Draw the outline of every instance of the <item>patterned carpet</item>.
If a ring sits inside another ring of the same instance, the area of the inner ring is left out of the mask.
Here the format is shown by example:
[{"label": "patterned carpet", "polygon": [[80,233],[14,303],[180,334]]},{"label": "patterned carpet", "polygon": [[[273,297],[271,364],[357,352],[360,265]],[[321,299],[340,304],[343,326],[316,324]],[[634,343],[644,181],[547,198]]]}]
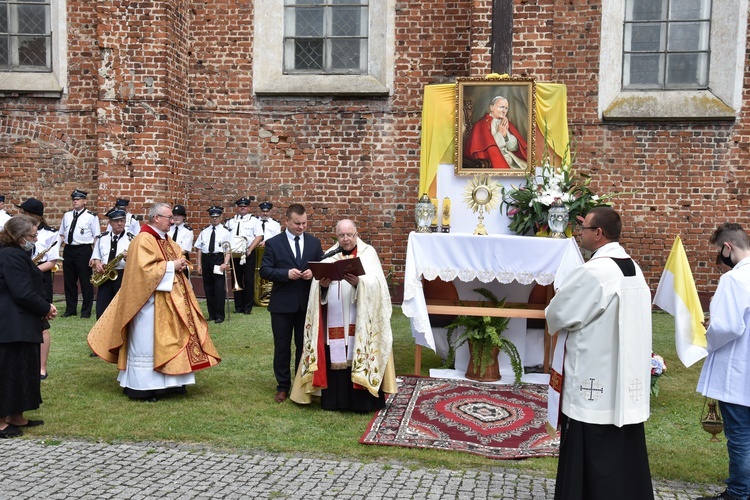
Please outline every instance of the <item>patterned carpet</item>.
[{"label": "patterned carpet", "polygon": [[462,451],[496,459],[515,459],[559,455],[559,437],[552,439],[545,429],[547,386],[526,384],[518,386],[486,384],[470,381],[403,376],[398,378],[399,392],[388,399],[386,407],[376,413],[359,443]]}]

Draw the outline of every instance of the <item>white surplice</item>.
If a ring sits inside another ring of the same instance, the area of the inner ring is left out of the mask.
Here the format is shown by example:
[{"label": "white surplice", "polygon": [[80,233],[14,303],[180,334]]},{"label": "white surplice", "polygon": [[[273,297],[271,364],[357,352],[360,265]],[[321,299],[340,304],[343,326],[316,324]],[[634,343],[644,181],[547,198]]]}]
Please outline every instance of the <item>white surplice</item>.
[{"label": "white surplice", "polygon": [[565,349],[562,402],[562,412],[570,418],[587,423],[621,426],[645,421],[649,418],[650,388],[650,363],[652,344],[651,311],[651,295],[640,268],[635,264],[636,275],[626,278],[612,258],[630,258],[619,243],[610,243],[599,248],[592,259],[572,272],[566,279],[545,311],[550,334],[562,329],[568,332]]}]

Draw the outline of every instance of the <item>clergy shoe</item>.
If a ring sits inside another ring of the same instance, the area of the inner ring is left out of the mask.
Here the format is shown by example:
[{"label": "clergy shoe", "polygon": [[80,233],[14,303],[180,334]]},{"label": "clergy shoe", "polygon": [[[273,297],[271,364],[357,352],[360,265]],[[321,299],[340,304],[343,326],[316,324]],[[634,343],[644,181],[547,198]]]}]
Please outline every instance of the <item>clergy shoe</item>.
[{"label": "clergy shoe", "polygon": [[225,320],[222,318],[218,318],[220,319],[216,319],[215,322],[217,324],[221,323]]},{"label": "clergy shoe", "polygon": [[288,396],[288,392],[284,391],[279,391],[278,393],[277,391],[275,398],[274,398],[277,403],[282,403],[286,400]]},{"label": "clergy shoe", "polygon": [[0,439],[4,439],[22,436],[23,432],[17,427],[13,425],[9,424],[5,429],[0,430]]}]

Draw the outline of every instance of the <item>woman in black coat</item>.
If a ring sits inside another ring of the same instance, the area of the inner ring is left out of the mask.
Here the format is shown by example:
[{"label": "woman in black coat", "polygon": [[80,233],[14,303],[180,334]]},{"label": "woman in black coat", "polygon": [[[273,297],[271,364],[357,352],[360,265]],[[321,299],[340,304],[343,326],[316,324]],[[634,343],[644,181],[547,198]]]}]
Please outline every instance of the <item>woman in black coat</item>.
[{"label": "woman in black coat", "polygon": [[9,220],[0,234],[0,313],[3,323],[0,333],[0,439],[23,435],[20,427],[42,425],[43,421],[28,420],[23,416],[24,411],[38,409],[41,403],[40,356],[39,352],[45,320],[54,318],[57,313],[56,307],[45,300],[42,273],[28,255],[37,238],[37,223],[26,215],[16,215]]}]

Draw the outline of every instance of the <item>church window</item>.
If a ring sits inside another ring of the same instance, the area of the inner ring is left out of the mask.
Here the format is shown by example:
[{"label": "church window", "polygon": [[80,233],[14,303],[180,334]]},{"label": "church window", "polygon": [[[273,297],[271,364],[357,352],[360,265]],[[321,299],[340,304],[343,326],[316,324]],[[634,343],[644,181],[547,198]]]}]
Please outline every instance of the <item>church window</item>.
[{"label": "church window", "polygon": [[67,76],[66,53],[67,49],[66,8],[66,0],[0,0],[0,95],[24,93],[33,93],[40,96],[58,97],[63,93]]},{"label": "church window", "polygon": [[368,25],[368,2],[364,0],[285,0],[284,21],[284,73],[351,74],[367,74]]},{"label": "church window", "polygon": [[623,89],[706,89],[708,84],[710,50],[711,0],[627,0],[624,24]]}]

